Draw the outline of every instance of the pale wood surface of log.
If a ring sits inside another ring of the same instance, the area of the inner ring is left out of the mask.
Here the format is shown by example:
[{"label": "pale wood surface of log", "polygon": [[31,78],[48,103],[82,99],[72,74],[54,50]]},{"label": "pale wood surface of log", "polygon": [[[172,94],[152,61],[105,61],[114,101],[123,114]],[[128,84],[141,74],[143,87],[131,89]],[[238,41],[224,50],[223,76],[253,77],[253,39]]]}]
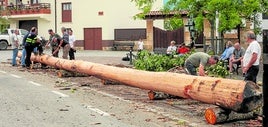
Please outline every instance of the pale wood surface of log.
[{"label": "pale wood surface of log", "polygon": [[[35,61],[59,68],[77,72],[83,73],[116,81],[121,82],[127,85],[149,90],[158,91],[181,97],[188,98],[201,101],[207,103],[213,104],[229,109],[240,112],[248,112],[253,110],[257,107],[245,107],[244,101],[245,99],[257,96],[258,99],[262,93],[255,89],[248,89],[248,85],[251,86],[253,82],[247,82],[240,80],[226,79],[222,78],[206,77],[166,72],[153,72],[137,70],[129,68],[122,68],[89,62],[85,61],[77,60],[69,60],[57,58],[47,55],[38,56],[32,55],[31,59]],[[248,99],[246,103],[252,101]],[[257,99],[253,101],[262,101]],[[249,90],[249,92],[244,90]]]}]

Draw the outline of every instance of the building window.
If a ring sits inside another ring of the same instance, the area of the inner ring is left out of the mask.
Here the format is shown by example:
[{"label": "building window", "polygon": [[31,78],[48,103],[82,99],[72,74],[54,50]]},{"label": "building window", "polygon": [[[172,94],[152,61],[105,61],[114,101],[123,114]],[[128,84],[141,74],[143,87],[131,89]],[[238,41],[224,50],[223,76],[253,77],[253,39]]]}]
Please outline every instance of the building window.
[{"label": "building window", "polygon": [[268,14],[263,13],[262,16],[263,19],[268,19]]},{"label": "building window", "polygon": [[62,3],[62,22],[72,22],[72,8],[71,3]]}]

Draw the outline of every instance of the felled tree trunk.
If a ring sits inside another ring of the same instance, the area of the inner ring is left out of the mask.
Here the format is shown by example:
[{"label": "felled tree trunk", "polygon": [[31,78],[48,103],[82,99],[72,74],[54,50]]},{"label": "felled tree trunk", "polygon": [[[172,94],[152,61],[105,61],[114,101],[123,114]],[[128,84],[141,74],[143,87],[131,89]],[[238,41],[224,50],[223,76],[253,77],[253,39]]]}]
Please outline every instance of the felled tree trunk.
[{"label": "felled tree trunk", "polygon": [[144,71],[126,68],[122,68],[78,60],[69,60],[57,58],[48,55],[36,56],[32,55],[31,60],[35,61],[59,68],[71,71],[83,73],[102,78],[109,79],[123,83],[127,85],[149,90],[162,92],[176,96],[198,100],[207,103],[214,104],[227,109],[230,109],[237,112],[247,112],[251,111],[255,109],[259,106],[262,101],[262,97],[261,93],[255,86],[254,82],[246,82],[241,80],[225,79],[223,78],[205,77],[188,75],[175,73],[165,72],[154,72]]},{"label": "felled tree trunk", "polygon": [[261,106],[255,110],[252,111],[247,113],[239,113],[226,109],[221,108],[219,107],[215,107],[209,108],[205,110],[205,118],[208,123],[211,124],[221,123],[230,121],[239,120],[243,120],[255,118],[259,115],[260,115],[262,109]]}]

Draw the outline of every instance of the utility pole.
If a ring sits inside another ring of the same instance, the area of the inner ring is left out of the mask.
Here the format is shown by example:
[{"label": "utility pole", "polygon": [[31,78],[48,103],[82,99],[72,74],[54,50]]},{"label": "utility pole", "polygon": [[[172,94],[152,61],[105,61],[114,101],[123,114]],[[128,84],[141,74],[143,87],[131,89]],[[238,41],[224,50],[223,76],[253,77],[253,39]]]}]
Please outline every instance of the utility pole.
[{"label": "utility pole", "polygon": [[262,119],[263,123],[263,127],[268,127],[268,85],[267,87],[268,83],[268,78],[267,80],[268,74],[268,69],[267,71],[268,67],[268,30],[264,31],[263,32],[263,86],[262,84],[263,88],[263,121]]}]

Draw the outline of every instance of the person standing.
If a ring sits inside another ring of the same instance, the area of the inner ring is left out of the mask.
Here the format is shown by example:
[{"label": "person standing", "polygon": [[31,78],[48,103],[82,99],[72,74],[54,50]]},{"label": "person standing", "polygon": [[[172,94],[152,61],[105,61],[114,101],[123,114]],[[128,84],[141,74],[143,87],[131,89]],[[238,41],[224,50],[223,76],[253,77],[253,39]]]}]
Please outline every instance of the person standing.
[{"label": "person standing", "polygon": [[53,52],[53,54],[59,51],[62,46],[63,50],[63,54],[62,58],[64,59],[68,59],[68,56],[70,48],[69,40],[69,36],[67,32],[67,29],[64,27],[62,27],[61,30],[63,35],[61,39],[60,40],[60,41],[58,40],[60,39],[57,39],[59,42],[58,48]]},{"label": "person standing", "polygon": [[53,57],[58,57],[59,52],[58,51],[54,53],[54,52],[58,47],[58,43],[55,43],[53,40],[53,38],[57,38],[60,39],[61,37],[56,33],[54,33],[52,29],[49,29],[48,32],[50,36],[48,41],[45,47],[49,47],[50,44],[51,48],[52,52],[51,52]]},{"label": "person standing", "polygon": [[26,43],[26,40],[28,36],[30,33],[29,31],[26,35],[24,35],[22,43],[22,52],[21,61],[21,65],[22,67],[26,67],[25,63],[26,51],[25,47]]},{"label": "person standing", "polygon": [[73,36],[73,32],[71,28],[68,32],[69,34],[69,41],[70,47],[69,56],[70,58],[68,59],[73,60],[75,59],[75,55],[74,54],[76,51],[75,47],[73,46],[75,46],[75,42],[76,40],[74,34]]},{"label": "person standing", "polygon": [[15,29],[13,33],[12,34],[11,38],[12,42],[12,46],[11,44],[13,52],[12,59],[12,66],[17,66],[16,58],[18,53],[19,41],[18,36],[17,36],[19,31],[17,30],[19,29]]},{"label": "person standing", "polygon": [[216,64],[219,60],[219,57],[215,55],[211,56],[209,54],[202,52],[198,52],[191,54],[185,61],[185,62],[184,66],[186,71],[192,75],[197,75],[196,69],[199,68],[199,76],[203,76],[207,75],[205,73],[205,66],[210,65]]},{"label": "person standing", "polygon": [[138,50],[139,52],[143,50],[144,43],[143,42],[141,38],[140,38],[138,42]]},{"label": "person standing", "polygon": [[33,51],[35,47],[37,47],[39,45],[40,41],[37,37],[37,28],[33,27],[28,35],[28,37],[26,39],[25,50],[26,48],[26,57],[25,62],[27,70],[28,69],[30,69],[31,62],[30,58]]},{"label": "person standing", "polygon": [[245,54],[243,58],[243,65],[242,70],[245,75],[245,76],[244,80],[249,81],[254,81],[252,82],[256,83],[257,77],[259,70],[260,59],[261,53],[261,48],[260,44],[256,41],[256,36],[254,32],[252,31],[248,31],[247,34],[247,42],[249,45],[245,52]]}]

